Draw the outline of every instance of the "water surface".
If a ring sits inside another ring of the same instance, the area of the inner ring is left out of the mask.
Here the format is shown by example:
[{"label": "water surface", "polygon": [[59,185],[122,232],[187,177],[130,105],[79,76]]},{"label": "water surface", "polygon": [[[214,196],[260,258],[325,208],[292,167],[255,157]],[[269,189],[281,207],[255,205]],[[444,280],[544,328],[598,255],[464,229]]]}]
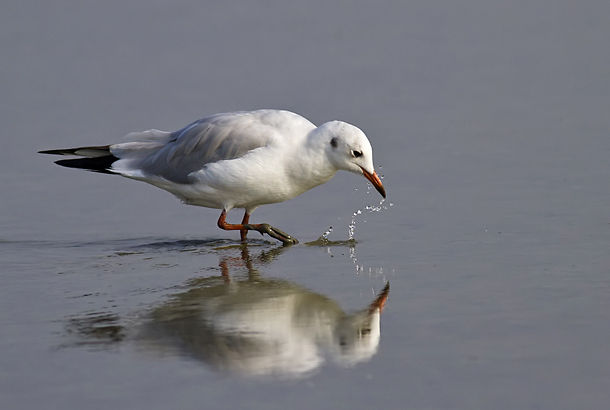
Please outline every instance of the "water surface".
[{"label": "water surface", "polygon": [[[78,3],[69,0],[50,3],[7,1],[0,12],[2,149],[0,153],[0,408],[16,408],[241,408],[540,409],[605,408],[610,400],[610,297],[610,159],[609,5],[604,1],[452,2],[228,2],[202,5],[197,1]],[[237,242],[236,234],[216,229],[217,211],[185,206],[156,188],[125,179],[59,168],[36,150],[115,142],[130,131],[154,128],[174,130],[210,113],[267,107],[292,109],[319,123],[339,118],[362,127],[373,144],[375,165],[383,176],[389,198],[378,212],[379,198],[363,178],[345,173],[294,200],[257,209],[252,222],[268,222],[297,237],[302,243],[286,249],[253,234],[246,248]],[[380,316],[373,307],[389,281],[390,291]],[[328,241],[306,245],[326,233]]]}]

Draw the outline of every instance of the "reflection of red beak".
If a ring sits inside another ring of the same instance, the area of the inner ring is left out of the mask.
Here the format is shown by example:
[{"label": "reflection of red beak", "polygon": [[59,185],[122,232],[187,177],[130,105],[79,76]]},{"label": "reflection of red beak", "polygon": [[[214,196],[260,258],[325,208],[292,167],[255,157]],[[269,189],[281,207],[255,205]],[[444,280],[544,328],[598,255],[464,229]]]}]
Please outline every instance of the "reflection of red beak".
[{"label": "reflection of red beak", "polygon": [[375,300],[369,305],[369,312],[372,313],[379,308],[379,312],[381,313],[383,309],[388,298],[390,286],[389,288],[389,283],[388,281]]},{"label": "reflection of red beak", "polygon": [[384,198],[386,198],[386,195],[385,190],[381,181],[375,171],[372,174],[368,172],[363,168],[361,167],[362,171],[364,175],[372,184],[376,189],[382,196]]}]

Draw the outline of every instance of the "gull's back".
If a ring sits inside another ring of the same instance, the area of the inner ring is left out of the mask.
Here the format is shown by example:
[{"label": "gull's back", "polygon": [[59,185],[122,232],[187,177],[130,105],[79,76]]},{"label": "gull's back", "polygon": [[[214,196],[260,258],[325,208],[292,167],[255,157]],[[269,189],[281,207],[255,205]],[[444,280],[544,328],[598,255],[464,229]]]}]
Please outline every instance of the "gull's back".
[{"label": "gull's back", "polygon": [[214,115],[198,120],[175,132],[166,132],[155,130],[132,133],[127,136],[130,141],[109,146],[111,153],[120,159],[112,165],[113,171],[128,177],[140,179],[147,179],[151,177],[160,177],[169,181],[182,184],[191,182],[188,175],[203,168],[208,164],[238,158],[257,148],[280,142],[284,139],[303,137],[316,126],[300,115],[288,111],[278,110],[256,110],[258,111],[223,113]]}]

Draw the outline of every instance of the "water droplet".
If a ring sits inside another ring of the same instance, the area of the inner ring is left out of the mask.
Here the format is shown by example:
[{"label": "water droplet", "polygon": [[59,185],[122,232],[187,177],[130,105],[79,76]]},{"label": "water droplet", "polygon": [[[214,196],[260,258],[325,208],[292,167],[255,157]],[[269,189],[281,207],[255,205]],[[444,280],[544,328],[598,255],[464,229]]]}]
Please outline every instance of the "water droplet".
[{"label": "water droplet", "polygon": [[328,240],[328,237],[333,230],[333,227],[331,226],[322,234],[322,238],[325,240]]}]

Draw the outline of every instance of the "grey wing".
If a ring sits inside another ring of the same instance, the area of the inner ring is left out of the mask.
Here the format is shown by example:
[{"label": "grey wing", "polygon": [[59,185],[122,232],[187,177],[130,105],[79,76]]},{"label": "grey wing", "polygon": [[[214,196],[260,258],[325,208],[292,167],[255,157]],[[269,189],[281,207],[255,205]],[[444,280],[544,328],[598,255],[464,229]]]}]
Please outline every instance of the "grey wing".
[{"label": "grey wing", "polygon": [[[124,164],[117,164],[121,168],[135,170],[145,175],[160,176],[175,183],[189,183],[188,175],[192,172],[202,169],[206,164],[224,160],[239,158],[254,149],[267,145],[273,137],[273,129],[262,123],[246,113],[231,113],[229,114],[219,114],[196,121],[181,129],[172,133],[165,133],[162,140],[130,142],[116,145],[111,148],[123,160]],[[139,151],[145,155],[137,155]],[[143,145],[151,148],[144,149]]]}]

